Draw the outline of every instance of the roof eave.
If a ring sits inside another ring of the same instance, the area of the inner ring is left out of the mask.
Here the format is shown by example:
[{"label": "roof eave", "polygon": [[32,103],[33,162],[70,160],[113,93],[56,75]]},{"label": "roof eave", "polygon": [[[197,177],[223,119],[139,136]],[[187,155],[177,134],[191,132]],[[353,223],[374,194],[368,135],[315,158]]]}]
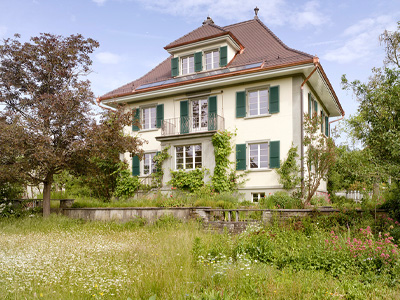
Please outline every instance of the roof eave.
[{"label": "roof eave", "polygon": [[190,41],[178,44],[171,46],[166,46],[163,48],[169,52],[169,53],[174,52],[174,49],[177,48],[187,45],[203,41],[214,38],[220,37],[225,35],[229,35],[238,45],[241,48],[239,49],[243,49],[244,48],[242,44],[240,42],[231,32],[227,31],[228,32],[223,32],[213,35],[205,37]]},{"label": "roof eave", "polygon": [[293,63],[277,65],[276,66],[266,67],[262,68],[258,67],[251,69],[234,71],[229,73],[213,75],[211,76],[193,79],[185,81],[173,83],[168,84],[160,86],[146,88],[138,90],[134,90],[130,92],[123,93],[112,95],[105,97],[100,97],[99,100],[101,101],[120,98],[129,96],[148,92],[158,90],[184,85],[216,79],[230,77],[247,74],[278,69],[296,66],[305,65],[312,63],[314,61],[311,59],[305,60]]}]

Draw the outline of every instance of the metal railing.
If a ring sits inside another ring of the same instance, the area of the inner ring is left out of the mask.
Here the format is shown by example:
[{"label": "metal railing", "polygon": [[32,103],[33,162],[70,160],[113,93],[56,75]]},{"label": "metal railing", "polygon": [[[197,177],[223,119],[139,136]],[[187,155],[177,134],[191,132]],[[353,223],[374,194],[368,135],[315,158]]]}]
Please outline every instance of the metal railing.
[{"label": "metal railing", "polygon": [[163,120],[161,128],[161,134],[164,136],[184,134],[191,133],[212,131],[221,130],[225,130],[225,123],[224,118],[218,115],[208,116],[207,118],[188,116],[181,117]]}]

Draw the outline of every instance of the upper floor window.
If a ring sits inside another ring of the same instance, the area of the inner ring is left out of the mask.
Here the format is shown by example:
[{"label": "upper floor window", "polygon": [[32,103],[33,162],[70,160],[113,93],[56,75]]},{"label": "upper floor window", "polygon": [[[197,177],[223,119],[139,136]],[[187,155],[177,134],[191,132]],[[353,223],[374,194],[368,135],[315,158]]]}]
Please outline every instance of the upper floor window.
[{"label": "upper floor window", "polygon": [[236,117],[239,118],[249,117],[266,116],[271,115],[269,114],[279,113],[279,107],[280,97],[279,86],[272,86],[270,87],[265,87],[253,88],[248,90],[236,92]]},{"label": "upper floor window", "polygon": [[262,89],[260,90],[255,91],[251,91],[248,93],[249,111],[249,116],[255,116],[268,114],[268,89]]},{"label": "upper floor window", "polygon": [[190,56],[184,57],[181,59],[182,75],[184,75],[194,73],[194,56],[192,55]]},{"label": "upper floor window", "polygon": [[209,70],[219,68],[220,59],[219,58],[219,50],[213,50],[211,51],[205,52],[205,60],[206,70]]},{"label": "upper floor window", "polygon": [[152,129],[157,128],[156,109],[155,105],[154,107],[143,108],[142,114],[143,112],[142,121],[142,129]]},{"label": "upper floor window", "polygon": [[249,150],[250,168],[252,169],[256,169],[267,168],[269,167],[268,162],[268,156],[269,158],[268,151],[268,147],[269,149],[268,143],[261,143],[259,144],[249,144]]}]

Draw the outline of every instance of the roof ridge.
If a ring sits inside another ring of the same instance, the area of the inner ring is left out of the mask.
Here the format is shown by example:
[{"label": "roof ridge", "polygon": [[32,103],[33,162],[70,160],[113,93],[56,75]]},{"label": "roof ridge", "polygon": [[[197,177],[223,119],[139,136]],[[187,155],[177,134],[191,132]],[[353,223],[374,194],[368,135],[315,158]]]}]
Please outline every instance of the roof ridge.
[{"label": "roof ridge", "polygon": [[164,48],[169,46],[169,45],[173,44],[177,41],[184,38],[185,37],[186,37],[191,34],[195,31],[202,27],[207,26],[211,26],[215,28],[223,31],[226,32],[226,30],[217,25],[213,24],[202,24],[202,25],[194,29],[188,33],[176,39],[165,46]]},{"label": "roof ridge", "polygon": [[294,51],[300,54],[306,55],[307,56],[314,57],[314,56],[305,52],[289,47],[276,36],[259,18],[253,20],[256,21],[266,30],[279,42],[282,46],[288,50]]},{"label": "roof ridge", "polygon": [[217,26],[214,22],[214,24],[206,24],[204,25],[209,25],[221,30],[225,32],[229,32],[222,27],[218,25]]},{"label": "roof ridge", "polygon": [[249,19],[251,20],[248,20],[232,24],[224,26],[223,28],[225,29],[227,27],[231,27],[244,24],[244,23],[248,23],[254,21],[254,19]]}]

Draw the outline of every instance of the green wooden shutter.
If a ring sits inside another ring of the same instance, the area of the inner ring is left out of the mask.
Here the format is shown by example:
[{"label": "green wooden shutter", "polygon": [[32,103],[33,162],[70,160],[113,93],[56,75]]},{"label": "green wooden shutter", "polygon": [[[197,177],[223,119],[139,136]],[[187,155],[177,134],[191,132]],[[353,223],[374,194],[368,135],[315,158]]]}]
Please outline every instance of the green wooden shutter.
[{"label": "green wooden shutter", "polygon": [[218,125],[217,120],[218,120],[217,115],[217,96],[210,96],[208,99],[208,130],[216,130],[218,129]]},{"label": "green wooden shutter", "polygon": [[227,51],[227,46],[222,46],[224,47],[220,47],[220,67],[222,67],[226,66],[228,62]]},{"label": "green wooden shutter", "polygon": [[280,141],[272,141],[271,140],[269,149],[270,155],[269,160],[270,158],[269,164],[270,168],[279,168],[280,166]]},{"label": "green wooden shutter", "polygon": [[171,73],[172,77],[178,76],[179,74],[179,59],[177,56],[176,58],[172,58],[171,61]]},{"label": "green wooden shutter", "polygon": [[325,116],[325,135],[328,136],[329,136],[329,117],[327,116]]},{"label": "green wooden shutter", "polygon": [[202,52],[196,52],[194,55],[195,71],[195,72],[199,72],[202,71]]},{"label": "green wooden shutter", "polygon": [[312,104],[311,97],[311,93],[308,93],[308,112],[310,119],[312,116]]},{"label": "green wooden shutter", "polygon": [[156,120],[157,120],[156,124],[157,128],[161,128],[164,118],[164,104],[158,104],[156,108]]},{"label": "green wooden shutter", "polygon": [[180,102],[180,134],[189,133],[189,105],[188,100],[186,100]]},{"label": "green wooden shutter", "polygon": [[314,110],[317,115],[318,113],[318,103],[315,99],[314,104]]},{"label": "green wooden shutter", "polygon": [[245,91],[241,91],[236,93],[236,117],[239,118],[246,117],[246,93]]},{"label": "green wooden shutter", "polygon": [[139,131],[140,117],[140,109],[138,108],[135,109],[134,108],[132,112],[133,114],[132,131]]},{"label": "green wooden shutter", "polygon": [[132,175],[135,176],[139,176],[140,174],[140,161],[138,156],[133,156],[132,159]]},{"label": "green wooden shutter", "polygon": [[246,144],[237,144],[236,147],[236,170],[246,170]]},{"label": "green wooden shutter", "polygon": [[269,113],[278,113],[279,111],[279,86],[272,86],[274,87],[270,87],[269,94]]}]

